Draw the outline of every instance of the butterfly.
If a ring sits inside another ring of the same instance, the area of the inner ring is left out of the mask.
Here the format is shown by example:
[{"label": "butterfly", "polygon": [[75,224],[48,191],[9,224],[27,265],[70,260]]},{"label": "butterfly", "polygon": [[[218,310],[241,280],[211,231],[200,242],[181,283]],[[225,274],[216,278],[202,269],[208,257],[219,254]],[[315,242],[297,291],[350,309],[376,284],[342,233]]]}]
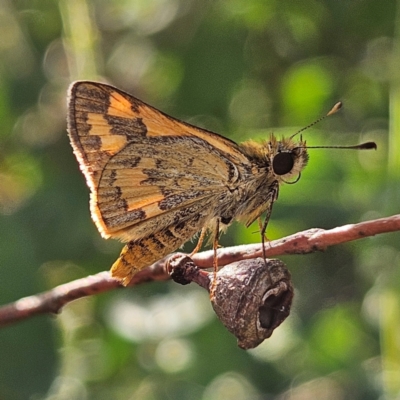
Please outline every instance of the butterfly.
[{"label": "butterfly", "polygon": [[[258,219],[263,243],[273,204],[277,200],[280,184],[297,181],[309,158],[305,141],[291,137],[279,140],[272,134],[263,142],[246,141],[238,144],[220,135],[173,118],[123,91],[106,84],[88,81],[77,81],[70,86],[68,100],[68,131],[73,150],[90,189],[90,209],[93,220],[102,237],[118,239],[127,243],[111,269],[111,274],[126,286],[137,272],[174,251],[201,231],[200,238],[195,250],[199,249],[206,232],[211,232],[215,255],[220,233],[236,219],[248,226]],[[330,114],[341,107],[339,102]],[[262,213],[266,213],[265,221],[261,220]]]}]

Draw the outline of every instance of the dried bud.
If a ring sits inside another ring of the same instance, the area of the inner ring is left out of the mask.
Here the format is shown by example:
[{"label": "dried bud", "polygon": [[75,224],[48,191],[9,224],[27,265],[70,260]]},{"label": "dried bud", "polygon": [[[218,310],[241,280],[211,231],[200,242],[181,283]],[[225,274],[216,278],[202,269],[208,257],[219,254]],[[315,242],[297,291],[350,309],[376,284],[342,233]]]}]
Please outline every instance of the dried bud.
[{"label": "dried bud", "polygon": [[218,271],[216,281],[213,283],[213,274],[198,268],[189,257],[176,254],[168,264],[168,269],[171,275],[178,283],[184,284],[194,281],[211,292],[211,302],[215,312],[227,329],[237,337],[239,348],[248,349],[258,346],[265,339],[271,336],[274,329],[280,325],[289,315],[293,296],[293,289],[290,274],[283,262],[276,259],[269,259],[265,260],[261,258],[242,261],[225,266]]},{"label": "dried bud", "polygon": [[227,329],[237,337],[239,348],[248,349],[258,346],[265,339],[270,337],[275,329],[289,316],[293,295],[293,289],[290,274],[283,262],[276,259],[258,259],[245,260],[225,266],[218,272],[215,289],[214,296],[211,300],[214,310]]}]

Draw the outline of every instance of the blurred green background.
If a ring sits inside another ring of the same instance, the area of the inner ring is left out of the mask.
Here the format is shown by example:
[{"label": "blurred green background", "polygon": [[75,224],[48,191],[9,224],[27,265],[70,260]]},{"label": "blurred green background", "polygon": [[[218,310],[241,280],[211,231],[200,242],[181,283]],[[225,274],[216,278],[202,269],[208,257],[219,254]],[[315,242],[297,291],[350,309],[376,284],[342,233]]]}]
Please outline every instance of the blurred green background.
[{"label": "blurred green background", "polygon": [[[312,227],[329,228],[398,213],[400,200],[400,3],[393,0],[318,0],[131,0],[111,1],[59,0],[0,0],[0,305],[109,268],[123,246],[119,242],[102,240],[91,221],[88,206],[89,193],[66,136],[66,93],[68,85],[77,78],[107,81],[174,116],[218,132],[237,141],[264,138],[271,132],[288,136],[328,111],[335,102],[342,99],[345,109],[304,133],[309,145],[341,145],[373,140],[378,144],[378,151],[310,150],[310,161],[298,184],[283,186],[267,232],[270,240]],[[399,232],[329,248],[325,253],[282,257],[292,272],[296,293],[292,314],[260,348],[248,352],[238,349],[235,340],[214,316],[206,294],[192,285],[184,288],[172,283],[154,283],[79,300],[67,306],[58,317],[42,316],[0,330],[0,399],[149,399],[231,400],[264,399],[400,399],[400,257]],[[222,239],[223,246],[260,241],[255,229],[234,225]]]}]

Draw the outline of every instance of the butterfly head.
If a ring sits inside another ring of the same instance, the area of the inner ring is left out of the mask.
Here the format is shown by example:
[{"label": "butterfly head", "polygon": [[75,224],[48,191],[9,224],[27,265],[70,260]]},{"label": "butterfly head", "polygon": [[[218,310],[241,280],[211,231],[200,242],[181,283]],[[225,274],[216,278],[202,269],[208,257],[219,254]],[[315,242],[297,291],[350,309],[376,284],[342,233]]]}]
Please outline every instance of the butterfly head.
[{"label": "butterfly head", "polygon": [[309,157],[307,151],[306,144],[301,137],[299,142],[294,141],[292,138],[282,138],[281,140],[277,140],[274,135],[271,135],[270,139],[267,144],[267,148],[268,150],[267,155],[272,172],[279,183],[294,183],[293,180],[298,181],[301,172],[307,164]]}]

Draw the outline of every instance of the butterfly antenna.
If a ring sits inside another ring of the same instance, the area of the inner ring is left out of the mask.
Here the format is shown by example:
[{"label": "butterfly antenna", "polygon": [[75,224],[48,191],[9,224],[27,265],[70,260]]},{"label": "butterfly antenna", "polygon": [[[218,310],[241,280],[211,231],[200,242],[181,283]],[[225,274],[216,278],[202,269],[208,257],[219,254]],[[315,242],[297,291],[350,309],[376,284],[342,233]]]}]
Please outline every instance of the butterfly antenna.
[{"label": "butterfly antenna", "polygon": [[334,114],[342,108],[342,102],[338,101],[327,114],[321,117],[315,121],[305,127],[301,129],[291,136],[290,135],[290,139],[292,139],[297,135],[315,125],[326,118],[327,117]]},{"label": "butterfly antenna", "polygon": [[344,146],[307,146],[307,149],[316,149],[320,148],[337,149],[347,149],[364,150],[377,149],[377,146],[375,142],[367,142],[360,144],[356,145]]},{"label": "butterfly antenna", "polygon": [[[361,144],[356,145],[344,146],[307,146],[307,149],[330,148],[328,149],[347,149],[364,150],[377,149],[377,146],[375,142],[366,142]],[[321,121],[327,117],[334,114],[339,111],[342,107],[343,103],[339,101],[332,108],[326,115],[318,119],[312,123],[305,127],[301,129],[289,138],[291,139],[300,133],[313,126]]]}]

